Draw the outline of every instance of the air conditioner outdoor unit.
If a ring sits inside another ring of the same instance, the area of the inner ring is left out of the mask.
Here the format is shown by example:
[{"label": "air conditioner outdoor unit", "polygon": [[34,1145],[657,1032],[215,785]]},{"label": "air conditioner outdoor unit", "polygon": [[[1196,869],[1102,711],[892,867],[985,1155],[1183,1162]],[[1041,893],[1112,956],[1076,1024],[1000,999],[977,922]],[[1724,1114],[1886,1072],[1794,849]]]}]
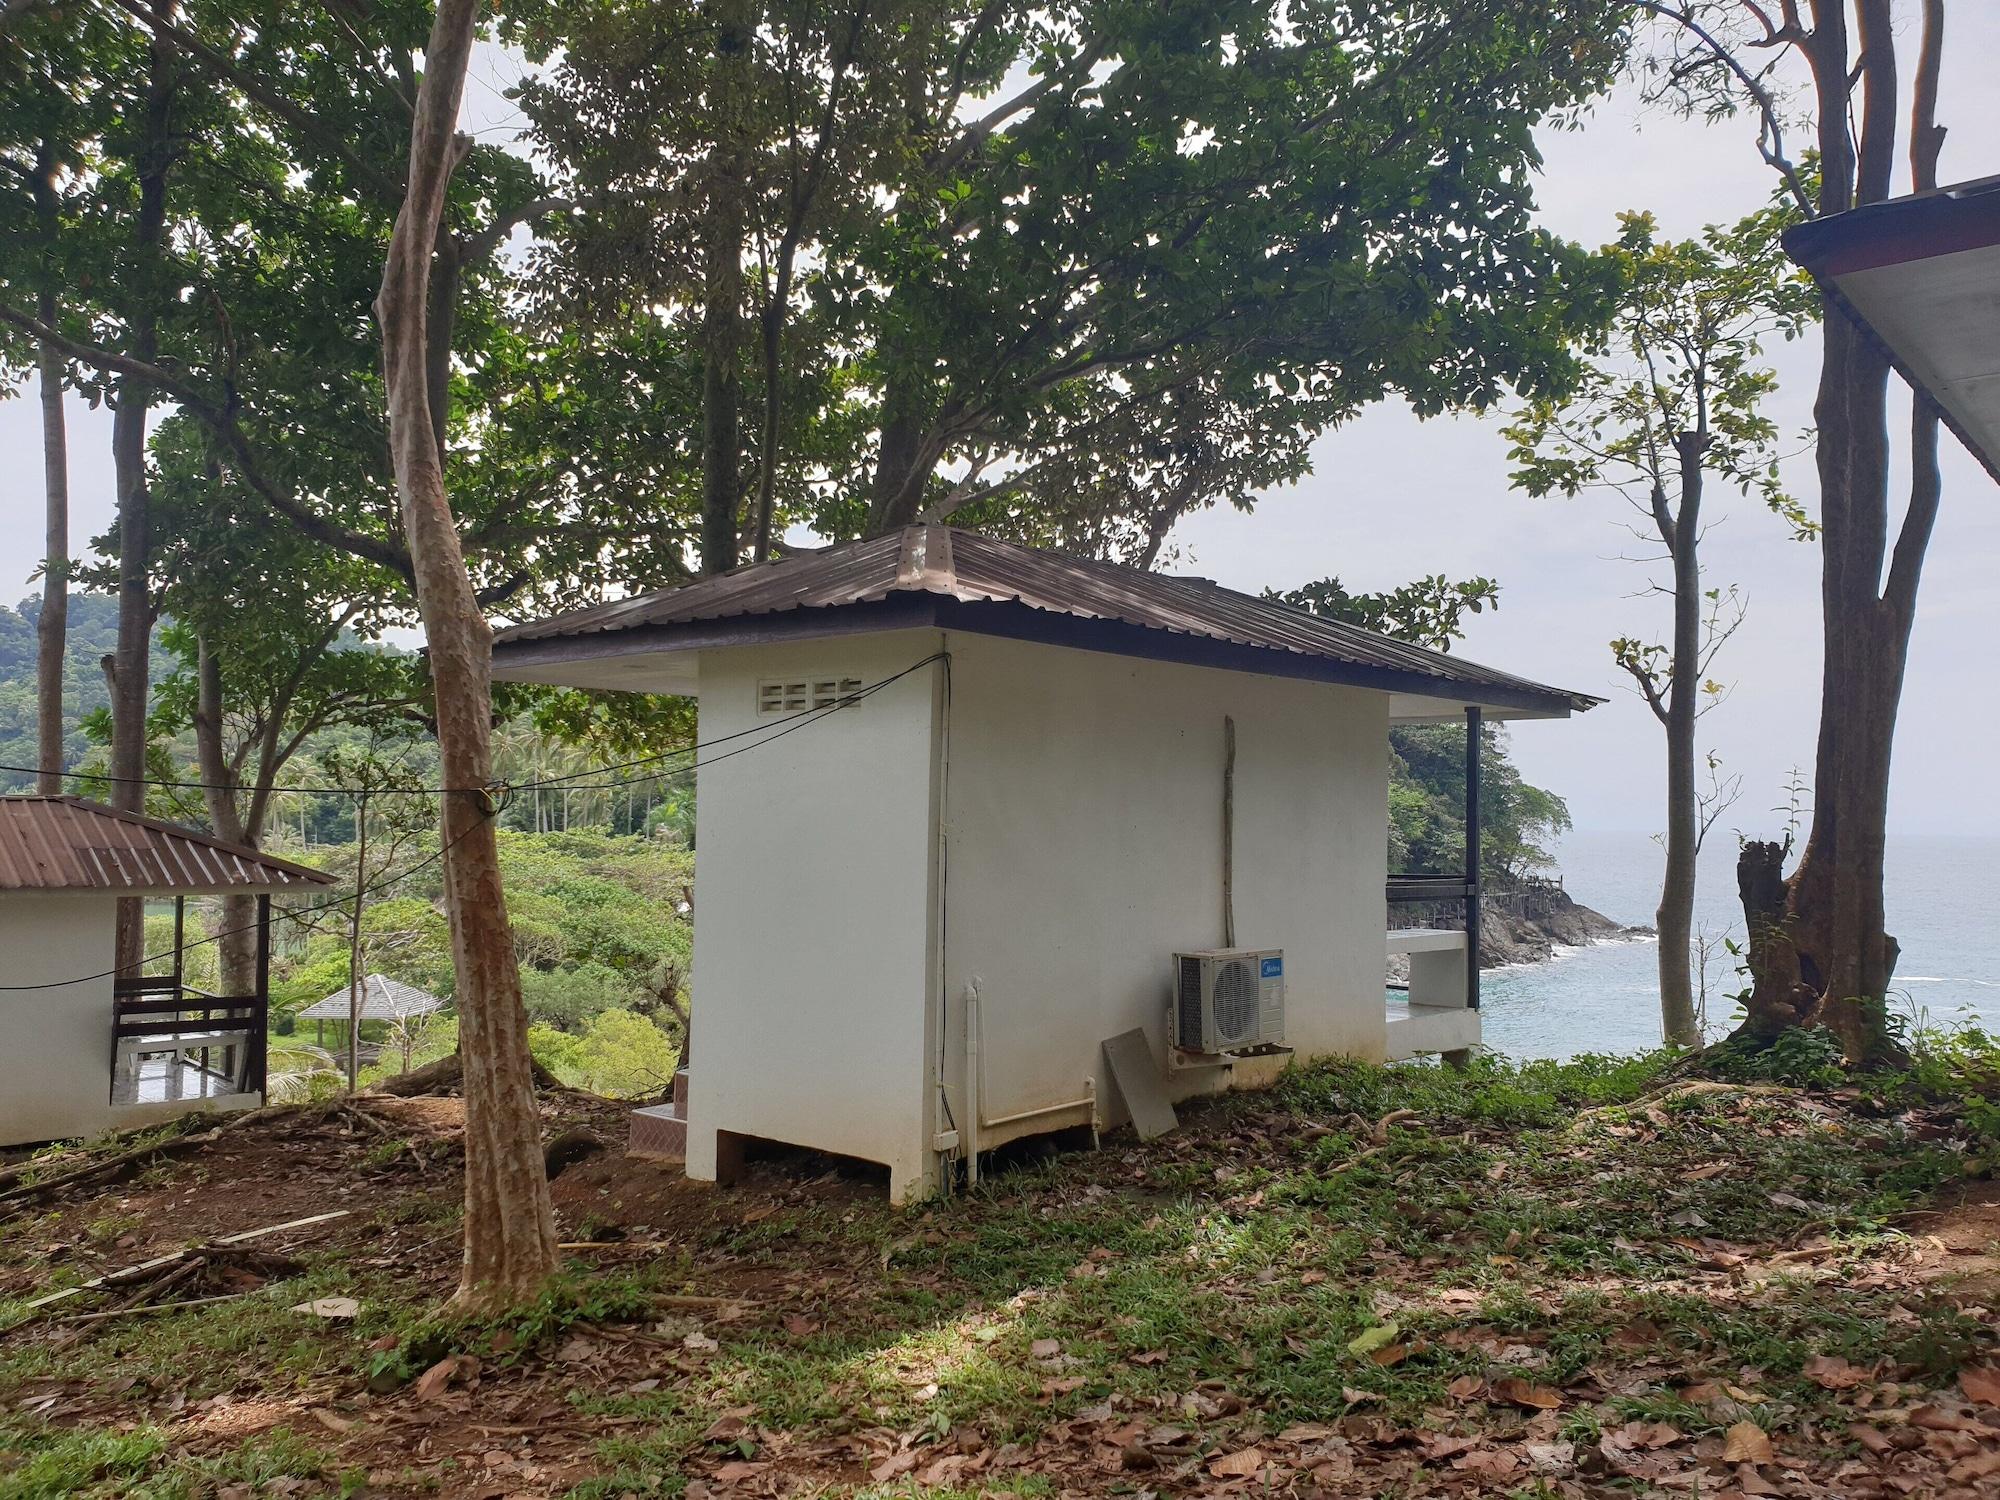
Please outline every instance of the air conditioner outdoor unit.
[{"label": "air conditioner outdoor unit", "polygon": [[1285,986],[1283,950],[1230,949],[1185,952],[1174,955],[1175,1006],[1174,1011],[1175,1046],[1207,1053],[1217,1053],[1261,1045],[1282,1045],[1285,1038]]}]

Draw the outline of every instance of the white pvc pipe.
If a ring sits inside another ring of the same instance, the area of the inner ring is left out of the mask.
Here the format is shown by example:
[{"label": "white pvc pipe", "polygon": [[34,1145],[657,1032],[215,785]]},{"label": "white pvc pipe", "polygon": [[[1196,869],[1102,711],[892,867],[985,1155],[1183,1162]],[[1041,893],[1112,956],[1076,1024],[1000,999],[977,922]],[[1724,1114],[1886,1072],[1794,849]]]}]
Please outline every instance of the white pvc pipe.
[{"label": "white pvc pipe", "polygon": [[982,1128],[996,1128],[1046,1116],[1085,1109],[1091,1109],[1094,1121],[1095,1101],[1094,1078],[1085,1082],[1091,1090],[1082,1098],[981,1121]]},{"label": "white pvc pipe", "polygon": [[965,1129],[968,1138],[965,1142],[968,1186],[977,1186],[979,1176],[981,1090],[980,1085],[980,1058],[979,1041],[980,1025],[978,984],[976,979],[967,984],[965,992],[966,1071],[965,1092],[967,1103]]}]

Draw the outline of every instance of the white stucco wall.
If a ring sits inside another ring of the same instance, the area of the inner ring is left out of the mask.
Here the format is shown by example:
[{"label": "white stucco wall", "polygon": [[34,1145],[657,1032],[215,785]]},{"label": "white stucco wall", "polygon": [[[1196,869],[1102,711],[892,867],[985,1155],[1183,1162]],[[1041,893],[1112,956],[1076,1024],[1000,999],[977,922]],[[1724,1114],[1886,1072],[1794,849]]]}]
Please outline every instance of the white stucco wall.
[{"label": "white stucco wall", "polygon": [[[256,1094],[229,1094],[200,1099],[112,1106],[112,986],[109,978],[43,990],[0,993],[0,1146],[90,1137],[157,1124],[193,1111],[251,1108],[262,1101]],[[99,894],[10,893],[0,899],[0,985],[38,984],[104,971],[113,962],[116,902]]]},{"label": "white stucco wall", "polygon": [[[0,993],[0,1144],[13,1144],[95,1134],[106,1128],[110,1112],[111,982],[107,979],[58,989]],[[114,903],[101,897],[15,893],[0,899],[0,984],[41,984],[109,968],[113,957]]]},{"label": "white stucco wall", "polygon": [[[714,1178],[717,1130],[820,1148],[888,1165],[897,1199],[924,1183],[930,1158],[934,878],[933,731],[942,682],[940,666],[925,667],[854,705],[791,729],[756,713],[759,680],[797,674],[883,681],[939,649],[936,631],[906,631],[703,653],[699,674],[701,758],[698,780],[691,1111],[687,1163],[690,1177]],[[771,732],[734,738],[763,724]]]},{"label": "white stucco wall", "polygon": [[[0,994],[0,1146],[90,1136],[126,1127],[131,1110],[110,1105],[112,1007],[111,980],[105,979],[44,990]],[[0,899],[0,984],[38,984],[106,970],[112,961],[116,905],[102,896],[14,893]],[[128,1123],[145,1124],[168,1114],[138,1114]]]},{"label": "white stucco wall", "polygon": [[[1380,1060],[1384,1046],[1382,963],[1388,698],[1378,693],[952,633],[953,683],[948,739],[946,944],[947,1080],[962,1099],[964,989],[977,981],[988,1120],[1074,1099],[1086,1074],[1096,1077],[1107,1117],[1122,1118],[1098,1051],[1103,1038],[1142,1025],[1162,1060],[1172,952],[1220,945],[1224,715],[1236,719],[1234,884],[1237,946],[1285,950],[1289,1041],[1302,1057],[1338,1053]],[[1225,1083],[1212,1073],[1176,1075],[1176,1094]]]},{"label": "white stucco wall", "polygon": [[[1384,1056],[1382,953],[1388,700],[1383,694],[966,635],[911,631],[703,652],[699,671],[701,739],[693,990],[695,1011],[688,1172],[699,1179],[717,1174],[717,1132],[813,1146],[888,1165],[895,1198],[933,1189],[940,1076],[961,1130],[968,1124],[965,1058],[967,986],[979,986],[986,1120],[1075,1101],[1093,1084],[1108,1124],[1124,1114],[1101,1060],[1101,1040],[1140,1025],[1163,1060],[1171,953],[1221,944],[1223,716],[1237,721],[1235,899],[1238,946],[1283,948],[1288,966],[1288,1039],[1301,1055]],[[757,713],[758,682],[788,676],[883,680],[944,646],[953,653],[948,707],[938,665],[791,732]],[[983,1143],[1088,1119],[1075,1113],[985,1133]],[[1228,1073],[1176,1074],[1176,1095],[1229,1084]]]}]

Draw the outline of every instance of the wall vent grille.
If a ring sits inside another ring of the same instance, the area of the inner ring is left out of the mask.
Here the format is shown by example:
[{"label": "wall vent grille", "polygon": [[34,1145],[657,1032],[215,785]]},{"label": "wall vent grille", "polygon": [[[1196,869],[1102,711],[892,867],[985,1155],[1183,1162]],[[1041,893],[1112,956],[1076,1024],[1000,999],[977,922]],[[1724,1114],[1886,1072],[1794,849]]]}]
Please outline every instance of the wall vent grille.
[{"label": "wall vent grille", "polygon": [[757,711],[760,716],[794,714],[829,707],[853,698],[865,686],[860,678],[844,677],[794,677],[763,679],[757,683]]}]

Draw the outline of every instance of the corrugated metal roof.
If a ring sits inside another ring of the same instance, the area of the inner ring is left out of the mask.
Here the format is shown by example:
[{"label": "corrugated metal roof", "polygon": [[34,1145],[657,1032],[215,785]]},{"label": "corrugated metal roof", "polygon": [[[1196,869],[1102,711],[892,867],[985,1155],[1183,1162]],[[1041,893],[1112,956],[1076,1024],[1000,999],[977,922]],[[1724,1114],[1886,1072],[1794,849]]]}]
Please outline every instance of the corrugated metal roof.
[{"label": "corrugated metal roof", "polygon": [[204,833],[115,809],[76,796],[0,796],[0,890],[106,891],[130,894],[178,894],[244,890],[273,891],[331,885],[332,876],[216,839]]},{"label": "corrugated metal roof", "polygon": [[900,593],[932,594],[970,603],[1005,602],[1082,620],[1099,620],[1436,680],[1441,691],[1498,689],[1550,699],[1553,705],[1581,711],[1601,699],[1550,687],[1447,654],[1400,642],[1292,607],[1216,585],[1026,546],[947,526],[924,526],[739,569],[678,587],[514,626],[495,634],[499,648],[559,639],[867,603]]},{"label": "corrugated metal roof", "polygon": [[[361,1019],[373,1021],[395,1020],[428,1014],[443,1008],[445,1002],[436,996],[378,973],[371,973],[364,978]],[[349,991],[344,988],[297,1012],[297,1019],[347,1021],[351,1013]]]}]

